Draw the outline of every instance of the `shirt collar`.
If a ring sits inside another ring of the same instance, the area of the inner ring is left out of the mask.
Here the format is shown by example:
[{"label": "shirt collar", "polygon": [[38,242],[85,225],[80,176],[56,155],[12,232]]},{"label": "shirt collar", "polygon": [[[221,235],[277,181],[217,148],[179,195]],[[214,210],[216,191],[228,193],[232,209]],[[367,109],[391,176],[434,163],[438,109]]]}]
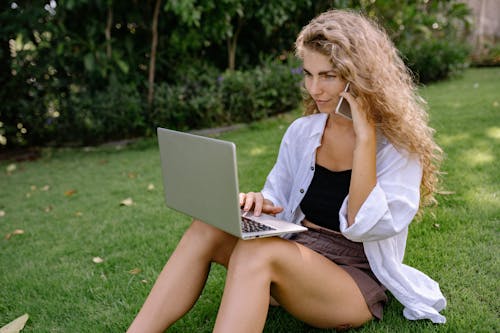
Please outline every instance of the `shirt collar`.
[{"label": "shirt collar", "polygon": [[324,131],[329,114],[325,113],[316,113],[308,116],[314,119],[312,128],[311,128],[309,136],[311,137],[318,136],[322,136]]}]

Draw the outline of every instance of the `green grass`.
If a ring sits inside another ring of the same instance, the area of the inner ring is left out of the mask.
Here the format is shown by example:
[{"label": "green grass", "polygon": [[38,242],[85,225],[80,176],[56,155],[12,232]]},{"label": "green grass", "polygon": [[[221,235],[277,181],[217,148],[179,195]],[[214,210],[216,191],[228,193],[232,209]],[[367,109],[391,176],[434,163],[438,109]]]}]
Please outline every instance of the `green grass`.
[{"label": "green grass", "polygon": [[[0,162],[0,210],[5,214],[0,220],[0,327],[25,313],[29,314],[30,318],[23,332],[123,332],[141,306],[155,279],[189,222],[189,218],[164,207],[157,145],[154,139],[144,139],[124,149],[105,148],[44,150],[42,158],[34,162],[16,163],[16,170],[9,174],[5,171],[11,162]],[[383,321],[370,323],[356,332],[500,332],[500,321],[498,243],[500,207],[499,193],[500,89],[500,68],[469,69],[463,77],[422,88],[422,94],[429,100],[432,126],[437,130],[436,137],[446,153],[443,169],[443,188],[454,193],[439,196],[440,204],[426,211],[422,221],[412,224],[404,261],[422,270],[438,281],[448,301],[446,325],[434,325],[427,321],[410,322],[403,318],[401,305],[391,297]],[[296,113],[257,123],[240,130],[220,135],[225,139],[235,141],[238,147],[241,191],[260,190],[267,173],[273,165],[280,139],[290,121],[296,117]],[[215,265],[203,294],[192,311],[172,327],[171,332],[211,332],[224,284],[225,270]],[[279,308],[271,308],[264,332],[320,332],[301,323]],[[130,196],[134,201],[133,206],[120,206],[120,202]],[[13,235],[8,240],[3,237],[17,229],[23,229],[25,234]],[[93,262],[93,257],[101,257],[105,262],[98,264]],[[150,183],[156,188],[147,190]]]}]

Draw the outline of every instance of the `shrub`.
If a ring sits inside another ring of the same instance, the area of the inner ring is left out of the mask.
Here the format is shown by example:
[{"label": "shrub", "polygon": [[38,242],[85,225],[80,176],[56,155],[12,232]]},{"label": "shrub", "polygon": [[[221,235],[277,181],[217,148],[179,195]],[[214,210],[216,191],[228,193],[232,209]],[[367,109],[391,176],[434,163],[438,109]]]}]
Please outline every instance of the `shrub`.
[{"label": "shrub", "polygon": [[140,95],[134,84],[122,84],[112,81],[106,90],[99,92],[94,95],[86,117],[80,120],[77,116],[77,121],[85,120],[86,132],[91,135],[85,138],[87,142],[101,142],[105,140],[127,138],[132,137],[142,133],[144,126],[143,107]]},{"label": "shrub", "polygon": [[241,72],[243,71],[228,71],[220,77],[219,85],[221,100],[223,107],[224,121],[230,123],[247,122],[265,117],[265,110],[259,109],[256,100],[256,79],[251,71]]},{"label": "shrub", "polygon": [[376,1],[351,1],[352,4],[359,3],[355,5],[382,24],[387,30],[391,38],[402,54],[408,67],[413,70],[420,82],[425,83],[446,78],[458,72],[468,65],[469,49],[466,38],[471,28],[471,11],[467,4],[460,0],[430,1],[425,0],[403,1],[405,5],[395,6],[393,0],[378,0]]},{"label": "shrub", "polygon": [[111,80],[110,84],[105,90],[92,93],[83,88],[71,87],[69,98],[58,100],[62,105],[59,109],[57,117],[47,117],[45,121],[46,134],[47,139],[58,145],[65,144],[93,144],[102,142],[107,140],[127,138],[142,134],[145,126],[141,99],[139,93],[133,84],[125,84],[119,83],[115,80]]},{"label": "shrub", "polygon": [[217,123],[221,117],[221,111],[220,102],[215,88],[215,84],[209,85],[192,85],[188,83],[180,84],[174,84],[160,83],[156,89],[153,112],[150,116],[153,127],[161,126],[184,130],[212,126]]},{"label": "shrub", "polygon": [[268,62],[263,66],[259,67],[254,70],[254,75],[256,79],[256,102],[257,108],[263,110],[267,116],[287,111],[296,107],[301,100],[300,87],[300,83],[302,79],[302,70],[299,64],[291,59],[286,64],[282,64],[276,61]]},{"label": "shrub", "polygon": [[181,68],[177,68],[175,76],[177,80],[175,83],[163,82],[158,84],[155,89],[154,106],[148,118],[148,122],[154,127],[161,126],[184,130],[206,127],[210,127],[221,122],[222,114],[222,110],[218,87],[218,79],[219,73],[215,68],[202,64],[194,64],[191,66],[185,66]]},{"label": "shrub", "polygon": [[479,50],[476,54],[474,54],[472,58],[472,62],[474,66],[500,66],[500,43],[488,42],[483,45],[483,48]]},{"label": "shrub", "polygon": [[445,79],[461,71],[468,66],[468,57],[470,50],[466,44],[454,41],[435,39],[429,39],[416,44],[410,45],[400,46],[400,50],[403,54],[407,65],[416,75],[419,82],[424,83]]},{"label": "shrub", "polygon": [[300,68],[293,68],[293,62],[282,63],[278,61],[268,61],[265,65],[246,71],[227,71],[221,74],[217,74],[212,70],[204,71],[197,75],[187,74],[177,84],[162,83],[157,86],[155,96],[153,111],[150,116],[150,122],[155,126],[162,126],[186,130],[226,125],[234,123],[249,122],[260,119],[273,114],[290,110],[296,107],[300,99],[300,92],[299,83],[301,79]]},{"label": "shrub", "polygon": [[246,123],[295,108],[300,100],[300,91],[301,69],[291,60],[284,61],[273,60],[264,62],[262,66],[246,71],[227,71],[221,74],[212,67],[196,66],[176,71],[177,83],[162,82],[156,86],[153,107],[149,113],[145,112],[144,100],[135,84],[120,82],[112,77],[104,90],[92,91],[87,86],[74,84],[67,86],[61,85],[58,90],[33,89],[32,98],[22,99],[14,104],[7,104],[0,115],[0,144],[5,145],[6,141],[11,145],[82,145],[95,144],[110,140],[121,139],[153,133],[156,126],[186,130],[221,126],[237,123]]}]

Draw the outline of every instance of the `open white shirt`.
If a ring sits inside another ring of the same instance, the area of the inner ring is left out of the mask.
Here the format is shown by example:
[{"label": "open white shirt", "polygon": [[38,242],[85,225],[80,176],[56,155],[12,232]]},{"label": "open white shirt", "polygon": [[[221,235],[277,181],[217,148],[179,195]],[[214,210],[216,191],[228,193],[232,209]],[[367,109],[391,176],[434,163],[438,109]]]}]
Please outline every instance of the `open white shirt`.
[{"label": "open white shirt", "polygon": [[[377,183],[361,207],[352,226],[347,225],[347,204],[349,197],[346,197],[339,212],[340,230],[346,238],[356,242],[363,242],[364,250],[372,270],[379,280],[405,307],[403,313],[406,318],[411,320],[428,319],[435,323],[446,323],[446,318],[438,312],[446,308],[446,301],[440,290],[438,283],[416,269],[402,263],[405,251],[408,228],[417,211],[419,206],[422,171],[418,158],[396,148],[381,135],[377,135],[377,150],[376,161]],[[328,114],[320,113],[298,119],[292,123],[283,137],[276,163],[268,176],[262,192],[263,196],[284,209],[279,218],[298,224],[305,218],[299,206],[313,178],[316,156],[316,150],[320,145]]]}]

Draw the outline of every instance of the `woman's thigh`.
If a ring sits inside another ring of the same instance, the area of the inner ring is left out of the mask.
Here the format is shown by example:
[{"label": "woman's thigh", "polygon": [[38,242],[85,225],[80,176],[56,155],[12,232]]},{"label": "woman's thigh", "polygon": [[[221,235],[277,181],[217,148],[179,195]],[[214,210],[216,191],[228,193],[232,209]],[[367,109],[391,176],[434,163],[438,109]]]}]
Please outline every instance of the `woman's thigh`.
[{"label": "woman's thigh", "polygon": [[297,318],[313,326],[325,328],[357,327],[372,319],[372,315],[359,288],[354,280],[348,273],[333,262],[314,251],[298,243],[274,237],[260,240],[261,245],[260,249],[265,253],[262,257],[268,258],[271,252],[270,264],[272,277],[271,294],[285,309]]}]

